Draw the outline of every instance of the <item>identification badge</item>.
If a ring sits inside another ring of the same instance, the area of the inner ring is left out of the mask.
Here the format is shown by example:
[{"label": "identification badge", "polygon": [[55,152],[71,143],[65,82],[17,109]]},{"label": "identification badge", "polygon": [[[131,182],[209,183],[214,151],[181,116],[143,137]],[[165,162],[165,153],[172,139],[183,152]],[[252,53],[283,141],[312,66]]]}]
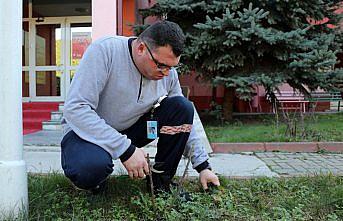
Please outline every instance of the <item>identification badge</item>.
[{"label": "identification badge", "polygon": [[157,121],[147,121],[147,138],[150,139],[156,139],[158,138],[158,134],[157,132],[158,128],[157,125]]}]

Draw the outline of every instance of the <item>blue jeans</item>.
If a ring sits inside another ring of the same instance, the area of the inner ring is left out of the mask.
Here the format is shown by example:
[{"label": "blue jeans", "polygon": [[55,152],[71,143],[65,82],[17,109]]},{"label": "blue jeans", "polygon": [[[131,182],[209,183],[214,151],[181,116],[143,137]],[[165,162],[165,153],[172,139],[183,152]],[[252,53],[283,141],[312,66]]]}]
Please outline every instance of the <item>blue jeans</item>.
[{"label": "blue jeans", "polygon": [[[78,187],[84,189],[91,189],[102,183],[113,171],[113,164],[112,159],[109,153],[99,146],[82,139],[73,131],[69,131],[64,137],[61,143],[61,159],[62,167],[66,176]],[[170,177],[174,176],[183,153],[190,133],[182,131],[174,134],[160,132],[161,128],[169,128],[175,126],[188,125],[192,125],[194,112],[192,104],[184,97],[179,96],[177,97],[167,97],[161,102],[161,106],[156,109],[154,113],[154,119],[158,121],[158,130],[159,140],[157,146],[157,153],[155,157],[155,164],[159,167],[154,169],[161,170]],[[139,148],[144,146],[153,141],[146,138],[146,121],[150,119],[150,111],[144,115],[133,125],[129,128],[120,132],[127,135],[134,145]]]}]

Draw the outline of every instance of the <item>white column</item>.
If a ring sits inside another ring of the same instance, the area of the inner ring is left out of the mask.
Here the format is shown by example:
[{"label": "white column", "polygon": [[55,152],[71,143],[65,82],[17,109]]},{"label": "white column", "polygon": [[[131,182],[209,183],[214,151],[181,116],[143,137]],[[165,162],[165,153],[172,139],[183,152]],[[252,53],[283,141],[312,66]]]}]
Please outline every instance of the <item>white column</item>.
[{"label": "white column", "polygon": [[27,211],[28,205],[28,197],[27,180],[26,165],[23,159],[22,109],[22,74],[21,70],[22,62],[22,0],[1,0],[0,3],[0,92],[0,220],[5,217],[16,217]]},{"label": "white column", "polygon": [[117,1],[115,0],[92,0],[92,41],[93,41],[101,37],[106,36],[116,35],[117,33]]}]

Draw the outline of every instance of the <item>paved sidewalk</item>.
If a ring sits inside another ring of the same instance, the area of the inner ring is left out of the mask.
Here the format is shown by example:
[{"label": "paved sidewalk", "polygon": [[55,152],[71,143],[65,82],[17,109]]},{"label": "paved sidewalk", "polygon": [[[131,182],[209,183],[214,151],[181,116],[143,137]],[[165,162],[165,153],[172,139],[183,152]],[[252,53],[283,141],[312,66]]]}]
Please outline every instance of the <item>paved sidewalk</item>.
[{"label": "paved sidewalk", "polygon": [[[229,154],[210,154],[210,162],[215,172],[222,176],[233,178],[250,178],[266,176],[267,177],[280,177],[303,176],[310,176],[322,174],[330,174],[343,176],[343,154],[329,154],[307,153],[286,153],[264,152],[263,153]],[[27,164],[28,173],[48,173],[52,172],[63,173],[60,162],[60,154],[59,147],[48,149],[43,147],[39,149],[35,148],[33,149],[27,148],[24,152],[24,158]],[[122,175],[127,173],[118,159],[114,163],[114,170],[113,175]],[[188,159],[182,159],[178,169],[177,175],[181,177]],[[144,148],[152,157],[153,162],[156,150],[152,148]],[[190,167],[189,170],[189,177],[198,177],[197,172]]]},{"label": "paved sidewalk", "polygon": [[[61,173],[63,172],[60,161],[60,142],[62,138],[62,131],[40,131],[35,133],[26,135],[24,137],[24,159],[26,160],[28,172],[33,173],[47,173],[54,172]],[[259,177],[264,176],[271,177],[278,176],[276,173],[272,172],[264,162],[256,157],[257,156],[242,154],[211,154],[210,162],[215,172],[223,176],[228,177],[246,178],[247,177]],[[198,132],[202,138],[202,139],[207,141],[208,145],[205,145],[208,153],[212,152],[200,120],[196,123]],[[151,157],[153,162],[156,152],[156,145],[157,141],[154,141],[146,146],[144,149]],[[114,170],[113,175],[118,175],[127,174],[125,169],[118,159],[114,163]],[[177,173],[177,175],[182,176],[187,160],[183,159],[180,163]],[[197,177],[198,173],[189,166],[189,177]]]},{"label": "paved sidewalk", "polygon": [[[211,154],[210,163],[214,171],[221,176],[239,178],[245,178],[260,177],[264,176],[269,177],[277,177],[278,175],[270,170],[266,164],[255,156],[240,154]],[[37,173],[44,174],[54,172],[63,173],[61,166],[59,147],[56,147],[48,149],[44,147],[38,148],[29,148],[24,149],[24,159],[27,165],[27,171],[31,173]],[[119,160],[114,160],[114,170],[112,175],[120,175],[127,174],[125,169]],[[189,159],[183,158],[180,163],[177,172],[177,176],[182,176],[188,160]],[[151,156],[151,160],[153,163],[156,152],[156,148],[144,148],[147,153]],[[198,177],[198,173],[189,165],[189,177]]]},{"label": "paved sidewalk", "polygon": [[262,153],[254,153],[258,158],[265,162],[270,169],[275,172],[280,176],[300,176],[309,175],[328,174],[332,174],[336,175],[343,176],[343,154],[321,153],[291,153],[269,152],[264,152]]},{"label": "paved sidewalk", "polygon": [[[299,176],[331,173],[335,175],[343,176],[343,154],[295,153],[271,152],[247,152],[239,154],[218,154],[210,153],[210,162],[215,172],[225,177],[244,178],[249,178],[265,176],[268,177]],[[63,173],[60,162],[60,141],[63,134],[59,131],[41,131],[36,133],[24,136],[24,158],[27,163],[28,172],[35,173],[47,173],[54,172]],[[113,174],[116,175],[126,173],[124,168],[120,162],[116,160]],[[156,142],[153,142],[144,149],[149,153],[153,160],[156,153]],[[183,159],[180,164],[177,174],[181,175],[188,160]],[[193,177],[198,176],[197,172],[190,167],[189,176]]]}]

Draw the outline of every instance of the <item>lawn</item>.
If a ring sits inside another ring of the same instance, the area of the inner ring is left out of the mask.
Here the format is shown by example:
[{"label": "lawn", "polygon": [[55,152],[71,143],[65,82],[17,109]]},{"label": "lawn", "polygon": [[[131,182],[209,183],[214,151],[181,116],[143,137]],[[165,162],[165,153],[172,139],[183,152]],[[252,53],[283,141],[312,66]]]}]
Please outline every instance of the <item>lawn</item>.
[{"label": "lawn", "polygon": [[[343,113],[318,115],[314,117],[305,116],[305,125],[306,131],[305,136],[301,137],[302,136],[293,137],[285,136],[286,125],[281,120],[278,128],[274,116],[243,116],[230,123],[221,123],[214,120],[203,120],[204,127],[210,142],[280,142],[303,141],[343,141]],[[299,131],[299,121],[298,123],[298,133]]]},{"label": "lawn", "polygon": [[187,181],[185,188],[191,193],[193,200],[189,202],[185,202],[174,194],[157,198],[154,204],[145,187],[145,182],[141,180],[130,180],[127,176],[114,177],[110,178],[110,184],[104,193],[100,195],[92,195],[84,191],[75,190],[64,176],[56,174],[51,174],[47,176],[29,175],[29,220],[169,220],[202,220],[314,220],[343,220],[343,177],[327,176],[288,178],[261,178],[245,180],[230,180],[221,178],[222,187],[209,193],[203,192],[196,181]]}]

